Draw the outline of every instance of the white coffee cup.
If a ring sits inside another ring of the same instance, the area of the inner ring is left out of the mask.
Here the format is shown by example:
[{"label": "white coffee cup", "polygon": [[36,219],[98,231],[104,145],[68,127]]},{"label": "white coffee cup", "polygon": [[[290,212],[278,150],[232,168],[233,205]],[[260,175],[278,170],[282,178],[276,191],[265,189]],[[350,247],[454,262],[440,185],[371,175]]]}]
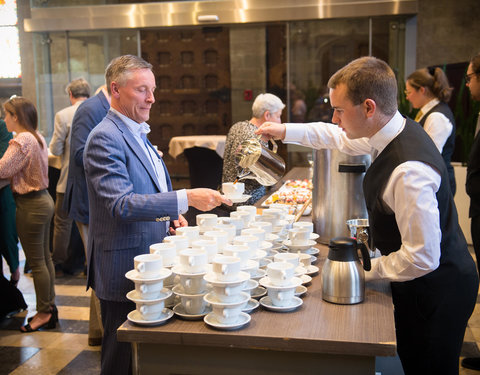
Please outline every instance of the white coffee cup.
[{"label": "white coffee cup", "polygon": [[186,294],[199,294],[205,292],[207,289],[206,281],[204,279],[202,274],[200,277],[186,274],[179,275],[179,282],[183,289]]},{"label": "white coffee cup", "polygon": [[255,221],[248,226],[251,227],[262,229],[267,233],[272,233],[273,227],[272,223],[263,221]]},{"label": "white coffee cup", "polygon": [[251,251],[249,246],[247,245],[235,244],[227,244],[223,250],[223,254],[227,256],[231,256],[240,258],[241,266],[242,268],[247,263],[250,257]]},{"label": "white coffee cup", "polygon": [[191,246],[192,242],[199,239],[200,235],[200,228],[197,226],[188,226],[184,227],[180,227],[176,229],[176,231],[177,235],[187,237],[189,241],[189,245]]},{"label": "white coffee cup", "polygon": [[236,218],[242,220],[244,228],[245,226],[246,228],[249,224],[251,220],[250,214],[246,211],[235,211],[230,213],[230,217],[232,218]]},{"label": "white coffee cup", "polygon": [[313,222],[305,221],[297,221],[299,222],[294,222],[292,225],[293,228],[302,228],[306,229],[311,233],[313,233],[314,228],[313,226]]},{"label": "white coffee cup", "polygon": [[244,183],[240,182],[235,183],[231,182],[224,182],[226,183],[222,183],[222,190],[224,194],[227,198],[241,198],[244,192],[245,187]]},{"label": "white coffee cup", "polygon": [[181,300],[181,302],[187,314],[196,315],[200,314],[204,311],[206,304],[203,297],[204,297],[205,293],[201,293],[203,294],[191,295],[182,295],[180,296]]},{"label": "white coffee cup", "polygon": [[231,281],[236,279],[238,275],[241,270],[241,262],[240,258],[231,256],[217,255],[212,262],[212,270],[215,276],[218,281]]},{"label": "white coffee cup", "polygon": [[302,266],[306,268],[310,266],[311,264],[312,257],[310,254],[302,253],[298,253],[299,258],[299,262]]},{"label": "white coffee cup", "polygon": [[212,305],[212,311],[217,321],[222,324],[231,324],[236,323],[239,317],[243,307],[242,305],[238,306],[231,307],[227,305]]},{"label": "white coffee cup", "polygon": [[220,302],[229,303],[239,299],[241,293],[245,285],[245,281],[244,283],[236,284],[232,286],[216,284],[212,285],[212,290]]},{"label": "white coffee cup", "polygon": [[153,300],[159,297],[163,288],[164,282],[163,280],[159,280],[151,283],[136,281],[135,284],[135,290],[139,298],[143,300]]},{"label": "white coffee cup", "polygon": [[203,213],[205,214],[200,214],[196,215],[196,222],[197,226],[199,226],[201,231],[203,231],[208,230],[216,225],[218,220],[218,216],[215,214],[207,213]]},{"label": "white coffee cup", "polygon": [[288,236],[292,244],[300,246],[308,244],[308,243],[310,239],[310,233],[308,229],[302,228],[293,228],[288,230]]},{"label": "white coffee cup", "polygon": [[262,213],[262,214],[259,219],[259,220],[263,222],[267,222],[271,224],[273,226],[271,227],[276,227],[280,221],[280,220],[277,215],[272,214]]},{"label": "white coffee cup", "polygon": [[228,223],[217,223],[217,225],[212,229],[216,231],[218,231],[216,230],[227,232],[228,243],[229,242],[231,242],[236,235],[236,226],[232,224]]},{"label": "white coffee cup", "polygon": [[229,241],[227,232],[222,230],[213,230],[215,229],[204,232],[202,239],[215,241],[217,245],[218,251],[218,252],[222,252],[223,248],[227,245]]},{"label": "white coffee cup", "polygon": [[240,218],[228,217],[223,217],[219,219],[222,223],[227,224],[231,224],[235,226],[236,230],[236,234],[239,234],[240,232],[244,227],[244,222]]},{"label": "white coffee cup", "polygon": [[259,247],[260,242],[258,238],[256,236],[250,235],[243,235],[239,236],[235,236],[233,240],[233,244],[246,245],[250,248],[250,256],[252,257],[256,252]]},{"label": "white coffee cup", "polygon": [[284,210],[283,209],[275,208],[267,208],[262,211],[262,216],[267,215],[272,215],[276,217],[277,221],[279,220],[283,220],[286,214]]},{"label": "white coffee cup", "polygon": [[189,241],[188,237],[181,236],[177,235],[173,236],[168,236],[163,239],[163,242],[167,243],[171,243],[175,244],[176,248],[176,252],[178,256],[180,251],[188,248],[189,246]]},{"label": "white coffee cup", "polygon": [[248,212],[250,215],[250,222],[254,220],[257,214],[257,207],[256,207],[252,205],[242,205],[237,207],[237,212]]},{"label": "white coffee cup", "polygon": [[272,285],[279,286],[284,286],[289,284],[292,279],[294,275],[294,271],[295,267],[291,263],[283,262],[274,262],[267,265],[267,275]]},{"label": "white coffee cup", "polygon": [[168,267],[173,265],[175,261],[176,251],[176,245],[173,243],[165,242],[161,242],[163,243],[157,243],[150,245],[149,249],[151,254],[157,254],[162,256],[163,260],[163,265],[164,267]]},{"label": "white coffee cup", "polygon": [[141,302],[143,303],[137,302],[136,305],[136,309],[140,314],[143,320],[148,321],[156,320],[162,315],[164,307],[165,307],[164,300],[153,302]]},{"label": "white coffee cup", "polygon": [[216,254],[217,254],[218,250],[217,242],[214,240],[203,239],[199,239],[194,241],[193,241],[191,245],[193,249],[202,249],[206,251],[207,253],[207,263],[211,263]]},{"label": "white coffee cup", "polygon": [[207,267],[208,260],[208,256],[206,251],[202,249],[185,249],[180,251],[179,258],[179,262],[183,270],[187,273],[198,273],[205,272]]},{"label": "white coffee cup", "polygon": [[266,232],[264,229],[260,228],[249,227],[251,228],[246,228],[242,229],[241,233],[242,237],[244,235],[251,235],[257,237],[260,242],[265,240],[266,236]]},{"label": "white coffee cup", "polygon": [[138,277],[144,279],[151,279],[160,276],[161,271],[163,266],[163,260],[162,256],[155,254],[142,254],[134,257],[134,267],[138,274]]},{"label": "white coffee cup", "polygon": [[291,263],[294,267],[298,267],[299,265],[299,255],[296,253],[278,253],[274,255],[274,261],[277,262],[286,262]]},{"label": "white coffee cup", "polygon": [[285,307],[291,305],[292,300],[294,296],[294,293],[296,288],[292,286],[292,288],[285,289],[267,288],[267,292],[274,306],[283,307]]}]

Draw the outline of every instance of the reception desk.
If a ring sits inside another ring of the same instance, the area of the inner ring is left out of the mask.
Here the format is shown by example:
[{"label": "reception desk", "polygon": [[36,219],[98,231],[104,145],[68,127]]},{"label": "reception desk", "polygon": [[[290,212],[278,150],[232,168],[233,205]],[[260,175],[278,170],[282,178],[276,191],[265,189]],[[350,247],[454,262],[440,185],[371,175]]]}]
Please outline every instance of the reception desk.
[{"label": "reception desk", "polygon": [[[293,312],[281,313],[268,311],[260,307],[252,312],[250,324],[236,331],[222,331],[211,328],[202,321],[185,321],[174,317],[162,326],[152,327],[137,326],[127,321],[118,329],[118,340],[132,343],[134,360],[134,370],[136,374],[322,374],[375,374],[375,356],[393,356],[397,353],[392,303],[389,282],[378,281],[367,284],[365,302],[355,305],[335,305],[322,300],[321,279],[321,269],[328,251],[325,245],[317,245],[320,251],[318,258],[319,274],[314,277],[303,300],[303,305]],[[288,174],[285,178],[295,178],[296,174]]]}]

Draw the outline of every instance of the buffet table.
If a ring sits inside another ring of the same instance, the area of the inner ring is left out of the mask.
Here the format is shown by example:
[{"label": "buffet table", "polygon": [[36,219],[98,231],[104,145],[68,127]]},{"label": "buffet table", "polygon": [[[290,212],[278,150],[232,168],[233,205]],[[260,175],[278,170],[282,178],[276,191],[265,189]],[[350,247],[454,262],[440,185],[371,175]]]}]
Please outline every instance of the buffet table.
[{"label": "buffet table", "polygon": [[169,143],[169,154],[175,158],[182,153],[183,153],[184,149],[195,147],[201,147],[208,148],[217,152],[218,155],[223,158],[224,151],[225,147],[226,135],[196,135],[194,136],[182,136],[172,137]]},{"label": "buffet table", "polygon": [[[202,321],[185,321],[175,317],[160,327],[139,327],[127,321],[118,329],[118,340],[132,342],[134,373],[139,374],[327,374],[375,374],[375,356],[395,356],[396,344],[392,303],[389,283],[378,281],[367,284],[364,302],[356,305],[335,305],[322,300],[321,269],[328,251],[325,245],[317,245],[320,251],[317,265],[320,271],[313,279],[299,309],[286,313],[271,312],[260,307],[251,313],[252,319],[246,327],[235,331],[222,331],[211,328]],[[285,178],[301,178],[298,172],[288,173]]]}]

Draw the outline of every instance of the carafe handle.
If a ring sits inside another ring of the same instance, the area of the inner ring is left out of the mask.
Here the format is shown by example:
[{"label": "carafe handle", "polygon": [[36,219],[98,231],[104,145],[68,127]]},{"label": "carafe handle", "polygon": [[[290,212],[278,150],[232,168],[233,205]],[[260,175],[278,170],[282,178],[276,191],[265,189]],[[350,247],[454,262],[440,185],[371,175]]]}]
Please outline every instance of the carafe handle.
[{"label": "carafe handle", "polygon": [[[269,140],[272,144],[273,147],[271,151],[274,153],[277,153],[278,147],[277,143],[275,142],[273,138],[270,138]],[[260,141],[262,137],[262,135],[260,134],[258,135],[257,136],[257,140]]]},{"label": "carafe handle", "polygon": [[360,247],[361,253],[362,255],[363,267],[365,271],[370,271],[371,269],[371,264],[369,252],[365,244],[363,243],[361,243],[357,245],[361,246]]}]

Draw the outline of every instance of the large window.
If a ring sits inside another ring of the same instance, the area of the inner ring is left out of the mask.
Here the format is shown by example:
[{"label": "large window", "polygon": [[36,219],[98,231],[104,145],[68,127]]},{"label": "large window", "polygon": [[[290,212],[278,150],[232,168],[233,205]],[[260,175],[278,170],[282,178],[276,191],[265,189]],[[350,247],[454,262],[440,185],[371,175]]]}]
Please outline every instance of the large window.
[{"label": "large window", "polygon": [[2,56],[0,60],[0,79],[11,78],[19,78],[21,75],[20,52],[19,45],[19,39],[17,21],[17,7],[16,0],[0,0],[0,35],[2,36],[0,39],[0,51],[2,51]]}]

